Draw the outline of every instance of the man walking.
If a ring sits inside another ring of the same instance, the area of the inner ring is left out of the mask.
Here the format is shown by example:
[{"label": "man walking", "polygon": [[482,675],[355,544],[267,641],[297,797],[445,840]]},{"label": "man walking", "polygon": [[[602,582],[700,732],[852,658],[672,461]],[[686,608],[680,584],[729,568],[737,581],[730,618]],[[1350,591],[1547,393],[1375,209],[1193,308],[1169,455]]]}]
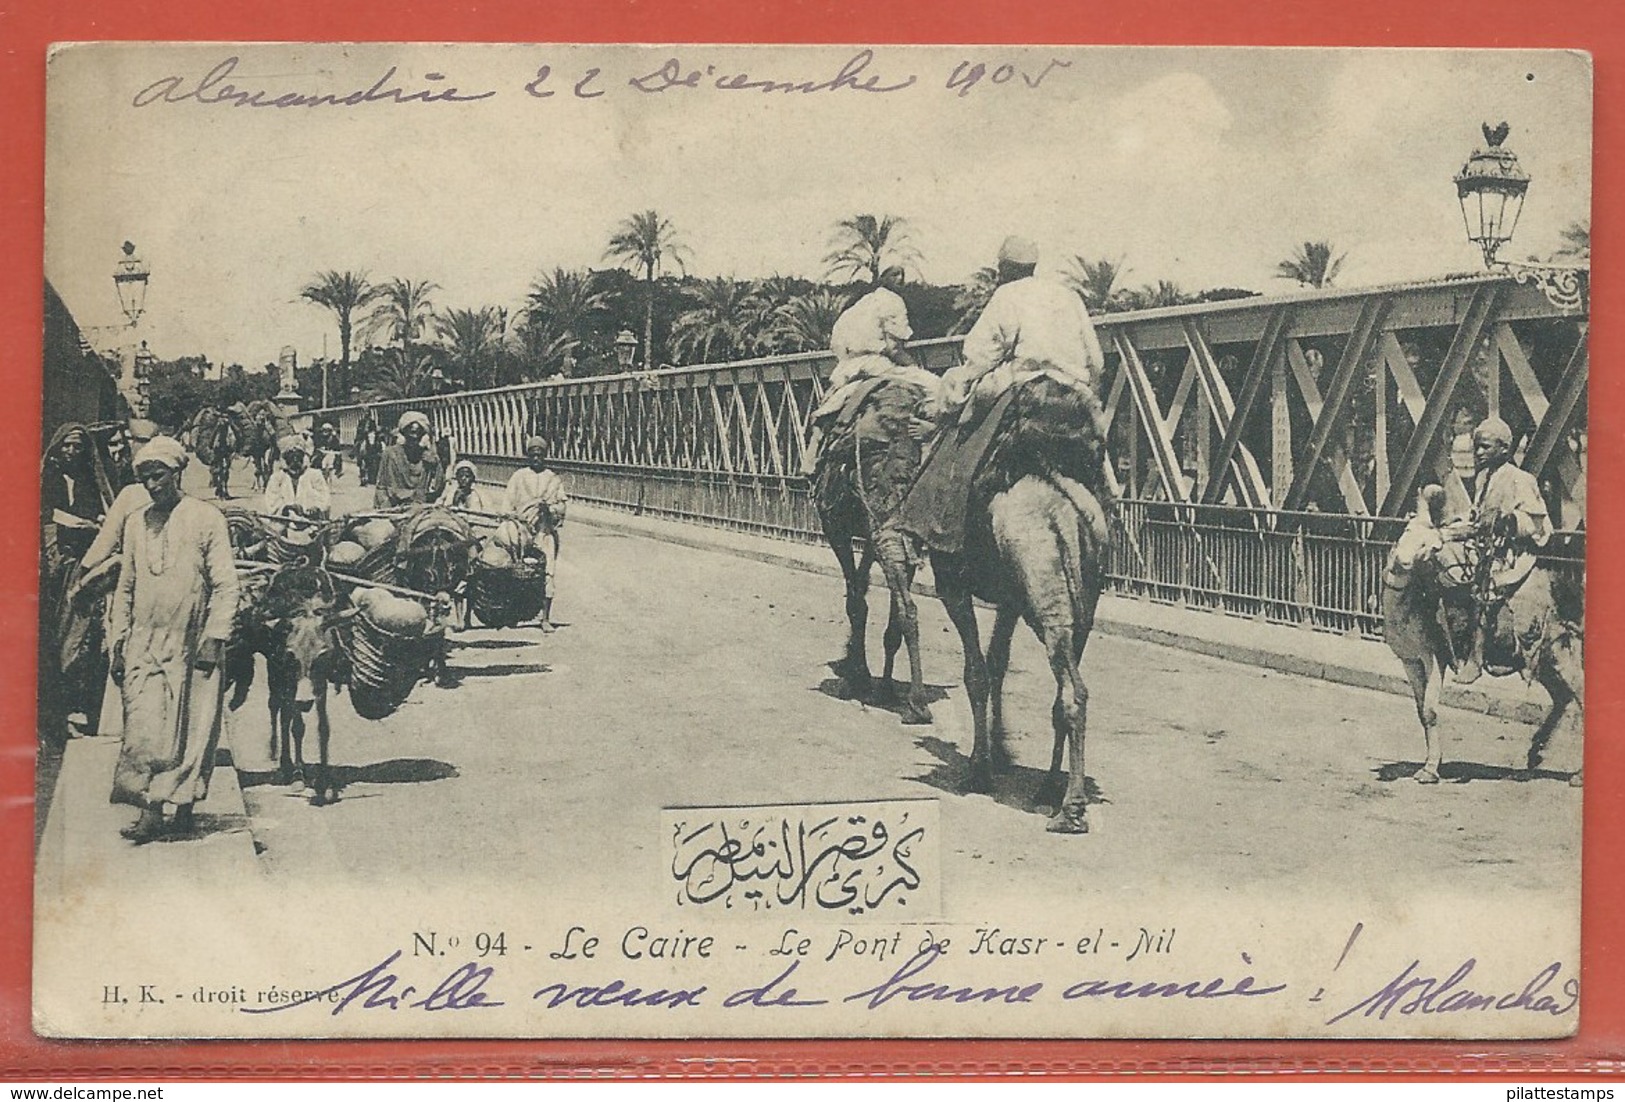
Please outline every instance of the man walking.
[{"label": "man walking", "polygon": [[142,809],[137,823],[121,832],[137,844],[192,830],[192,806],[206,795],[221,731],[223,680],[219,667],[237,608],[238,585],[227,526],[218,508],[182,494],[179,480],[187,458],[180,442],[159,436],[135,454],[135,472],[152,501],[128,517],[123,538],[121,572],[111,611],[111,668],[123,702],[123,735],[111,800]]}]

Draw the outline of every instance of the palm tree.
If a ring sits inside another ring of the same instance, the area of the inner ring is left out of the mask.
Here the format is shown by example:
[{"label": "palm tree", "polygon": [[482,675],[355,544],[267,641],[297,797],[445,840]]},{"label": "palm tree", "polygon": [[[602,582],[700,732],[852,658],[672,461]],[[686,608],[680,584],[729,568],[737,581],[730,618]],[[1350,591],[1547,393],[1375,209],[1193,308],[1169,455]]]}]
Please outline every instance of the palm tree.
[{"label": "palm tree", "polygon": [[502,349],[507,335],[507,311],[501,307],[488,306],[477,309],[452,309],[434,318],[435,329],[449,356],[454,375],[468,386],[490,385],[493,381],[495,358]]},{"label": "palm tree", "polygon": [[559,267],[540,276],[531,284],[519,333],[524,355],[533,377],[544,377],[562,370],[568,357],[581,345],[594,318],[606,308],[607,300],[605,293],[593,289],[591,274],[583,270],[567,270]]},{"label": "palm tree", "polygon": [[950,332],[957,335],[968,332],[974,325],[998,285],[998,272],[995,266],[984,266],[976,271],[956,294],[953,305],[958,317]]},{"label": "palm tree", "polygon": [[1144,308],[1155,308],[1181,305],[1191,302],[1190,298],[1177,283],[1166,280],[1160,280],[1153,284],[1147,284],[1140,290],[1140,299]]},{"label": "palm tree", "polygon": [[752,354],[769,355],[782,351],[783,335],[778,325],[780,311],[803,290],[806,284],[791,277],[776,275],[755,282],[741,306],[746,351]]},{"label": "palm tree", "polygon": [[834,250],[825,257],[829,278],[837,280],[866,281],[872,285],[878,285],[881,273],[886,268],[895,265],[907,268],[916,266],[921,256],[911,242],[911,233],[905,219],[888,215],[859,214],[838,223],[831,240]]},{"label": "palm tree", "polygon": [[429,281],[413,281],[396,278],[379,288],[376,297],[378,301],[367,321],[371,332],[385,332],[404,349],[410,351],[412,344],[420,338],[434,316],[432,294],[440,289],[437,284]]},{"label": "palm tree", "polygon": [[1325,240],[1304,242],[1291,257],[1280,262],[1277,267],[1277,278],[1293,279],[1300,284],[1318,289],[1332,285],[1346,257],[1346,253],[1334,257],[1334,249],[1331,243]]},{"label": "palm tree", "polygon": [[433,391],[434,359],[429,353],[415,353],[405,347],[385,349],[379,360],[367,391],[369,401],[390,401],[422,396]]},{"label": "palm tree", "polygon": [[340,393],[347,393],[350,374],[354,313],[374,300],[380,290],[369,284],[366,271],[342,271],[330,270],[319,273],[300,290],[300,298],[330,310],[337,321],[341,348],[341,369],[338,384]]},{"label": "palm tree", "polygon": [[1094,313],[1104,312],[1111,302],[1118,283],[1129,271],[1123,259],[1091,261],[1080,254],[1073,257],[1074,270],[1067,272],[1063,278],[1083,299],[1087,308]]},{"label": "palm tree", "polygon": [[1589,260],[1591,253],[1589,218],[1572,222],[1560,232],[1564,245],[1554,254],[1554,259],[1563,258]]},{"label": "palm tree", "polygon": [[830,288],[820,287],[793,299],[780,308],[776,325],[777,339],[786,351],[812,351],[828,349],[834,324],[849,304],[847,296]]},{"label": "palm tree", "polygon": [[725,276],[703,281],[688,293],[693,305],[677,317],[672,328],[671,350],[674,358],[681,358],[691,352],[697,353],[699,362],[719,362],[738,358],[749,351],[750,340],[747,325],[749,314],[747,303],[753,293],[753,288]]},{"label": "palm tree", "polygon": [[655,363],[653,343],[653,321],[655,282],[665,259],[673,260],[683,269],[685,255],[689,255],[689,250],[681,241],[672,223],[651,209],[631,216],[624,220],[610,239],[605,257],[642,272],[646,287],[646,309],[644,338],[645,368],[652,371]]}]

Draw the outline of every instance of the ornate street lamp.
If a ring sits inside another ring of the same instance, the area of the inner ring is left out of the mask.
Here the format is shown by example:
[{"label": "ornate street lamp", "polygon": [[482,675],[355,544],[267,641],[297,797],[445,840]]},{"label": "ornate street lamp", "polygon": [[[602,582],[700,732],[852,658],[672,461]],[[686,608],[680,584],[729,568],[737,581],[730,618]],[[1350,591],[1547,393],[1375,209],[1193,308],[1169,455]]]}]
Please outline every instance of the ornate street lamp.
[{"label": "ornate street lamp", "polygon": [[127,239],[121,247],[125,258],[117,263],[113,277],[121,308],[126,316],[131,327],[135,326],[144,311],[150,271],[148,265],[135,255],[135,245]]},{"label": "ornate street lamp", "polygon": [[1529,175],[1522,169],[1514,152],[1502,146],[1511,129],[1505,121],[1494,127],[1481,124],[1487,147],[1474,150],[1460,172],[1454,178],[1469,240],[1480,246],[1487,268],[1495,268],[1497,251],[1513,237],[1530,181]]},{"label": "ornate street lamp", "polygon": [[638,346],[638,341],[634,334],[628,329],[623,328],[618,334],[614,342],[615,354],[619,365],[624,372],[631,369]]},{"label": "ornate street lamp", "polygon": [[1511,276],[1521,283],[1534,282],[1553,304],[1564,310],[1580,309],[1586,301],[1586,268],[1522,264],[1497,259],[1499,250],[1513,238],[1532,177],[1521,167],[1515,153],[1503,145],[1511,129],[1505,121],[1492,128],[1487,122],[1481,125],[1486,147],[1474,150],[1454,179],[1469,241],[1480,247],[1487,270]]}]

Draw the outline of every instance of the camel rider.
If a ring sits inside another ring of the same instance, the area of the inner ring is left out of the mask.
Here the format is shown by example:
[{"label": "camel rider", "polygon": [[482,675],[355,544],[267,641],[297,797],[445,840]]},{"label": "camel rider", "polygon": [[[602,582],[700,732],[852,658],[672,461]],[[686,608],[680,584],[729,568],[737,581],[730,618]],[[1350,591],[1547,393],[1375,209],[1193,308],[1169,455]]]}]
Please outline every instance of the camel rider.
[{"label": "camel rider", "polygon": [[1475,577],[1475,613],[1471,649],[1456,677],[1461,684],[1475,682],[1482,672],[1486,633],[1495,633],[1506,596],[1514,592],[1535,566],[1537,551],[1549,542],[1551,531],[1547,508],[1535,477],[1511,461],[1512,433],[1506,422],[1492,416],[1478,425],[1473,434],[1476,471],[1474,505],[1471,518],[1450,527],[1455,547],[1446,547],[1445,556],[1462,554],[1461,540],[1472,539],[1480,549]]},{"label": "camel rider", "polygon": [[[943,434],[901,508],[900,524],[936,550],[952,553],[961,550],[972,482],[1003,418],[1007,398],[1018,384],[1047,377],[1077,395],[1093,420],[1096,437],[1104,441],[1106,427],[1096,390],[1105,361],[1090,318],[1078,294],[1058,282],[1035,277],[1038,248],[1026,238],[1012,236],[1003,241],[998,258],[998,285],[963,344],[963,362],[942,376]],[[1105,518],[1097,503],[1077,502],[1102,541],[1107,537]],[[1108,489],[1114,485],[1114,477],[1103,467],[1095,482]]]},{"label": "camel rider", "polygon": [[825,437],[837,423],[852,416],[869,390],[862,385],[872,379],[889,379],[913,384],[925,391],[920,413],[927,418],[937,415],[940,378],[911,362],[905,347],[912,334],[905,303],[898,292],[906,276],[899,266],[885,268],[875,287],[842,313],[831,330],[831,350],[838,361],[828,381],[825,397],[811,415],[811,435],[803,459],[803,474],[814,474]]}]

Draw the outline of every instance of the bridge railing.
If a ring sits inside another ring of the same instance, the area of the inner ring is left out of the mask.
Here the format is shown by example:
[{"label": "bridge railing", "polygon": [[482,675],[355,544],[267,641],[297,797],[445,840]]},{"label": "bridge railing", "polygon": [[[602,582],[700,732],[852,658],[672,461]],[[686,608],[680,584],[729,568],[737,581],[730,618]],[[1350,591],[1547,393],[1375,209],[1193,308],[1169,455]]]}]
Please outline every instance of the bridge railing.
[{"label": "bridge railing", "polygon": [[[1588,323],[1583,298],[1548,297],[1539,286],[1500,275],[1388,287],[1314,292],[1106,315],[1095,320],[1107,360],[1100,387],[1111,426],[1109,449],[1127,494],[1111,569],[1116,587],[1157,599],[1341,631],[1378,630],[1381,559],[1422,482],[1439,481],[1458,507],[1466,504],[1457,418],[1499,415],[1514,428],[1521,463],[1541,478],[1554,518],[1563,528],[1583,528]],[[364,408],[388,427],[407,409],[421,410],[491,479],[505,478],[520,459],[525,435],[541,434],[575,496],[647,514],[795,539],[817,540],[817,520],[801,470],[808,416],[822,398],[833,358],[823,352],[564,381],[330,409],[349,441]],[[938,373],[958,362],[960,341],[951,338],[914,344],[915,356]]]}]

